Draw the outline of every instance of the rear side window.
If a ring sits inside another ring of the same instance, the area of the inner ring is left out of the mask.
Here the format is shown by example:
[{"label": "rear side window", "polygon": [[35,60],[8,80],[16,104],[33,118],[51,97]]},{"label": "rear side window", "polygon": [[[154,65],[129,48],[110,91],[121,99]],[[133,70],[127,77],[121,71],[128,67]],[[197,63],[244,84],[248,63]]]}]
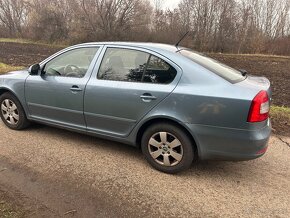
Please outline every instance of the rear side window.
[{"label": "rear side window", "polygon": [[160,83],[167,84],[173,81],[177,73],[177,71],[171,66],[161,59],[155,56],[151,55],[149,59],[148,65],[147,66],[145,74],[144,72],[143,82],[156,83]]},{"label": "rear side window", "polygon": [[188,58],[198,64],[199,64],[204,67],[223,78],[232,83],[243,81],[246,78],[239,71],[228,66],[214,59],[210,58],[198,53],[194,52],[190,50],[182,50],[178,52],[184,56]]},{"label": "rear side window", "polygon": [[175,69],[161,59],[153,55],[141,51],[129,49],[113,48],[108,48],[105,54],[100,67],[98,74],[98,79],[120,81],[133,82],[156,83],[161,83],[165,84],[173,81],[177,73]]}]

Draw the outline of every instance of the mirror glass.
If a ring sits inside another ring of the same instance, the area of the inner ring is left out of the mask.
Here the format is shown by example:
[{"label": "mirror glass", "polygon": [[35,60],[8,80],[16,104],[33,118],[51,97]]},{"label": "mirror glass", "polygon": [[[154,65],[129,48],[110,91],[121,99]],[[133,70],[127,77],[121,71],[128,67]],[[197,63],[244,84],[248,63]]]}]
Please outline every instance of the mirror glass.
[{"label": "mirror glass", "polygon": [[33,65],[28,69],[30,70],[28,70],[30,75],[38,75],[40,69],[40,65],[39,64],[35,64]]}]

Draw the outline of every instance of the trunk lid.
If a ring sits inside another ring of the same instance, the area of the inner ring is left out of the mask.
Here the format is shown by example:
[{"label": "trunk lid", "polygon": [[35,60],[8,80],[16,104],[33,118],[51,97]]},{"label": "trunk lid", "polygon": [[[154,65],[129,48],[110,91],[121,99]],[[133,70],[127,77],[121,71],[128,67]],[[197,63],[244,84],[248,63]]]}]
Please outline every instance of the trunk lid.
[{"label": "trunk lid", "polygon": [[265,77],[256,76],[248,75],[246,79],[238,84],[241,85],[247,88],[254,89],[258,90],[256,91],[258,92],[264,90],[266,91],[271,102],[272,98],[272,93],[270,81]]}]

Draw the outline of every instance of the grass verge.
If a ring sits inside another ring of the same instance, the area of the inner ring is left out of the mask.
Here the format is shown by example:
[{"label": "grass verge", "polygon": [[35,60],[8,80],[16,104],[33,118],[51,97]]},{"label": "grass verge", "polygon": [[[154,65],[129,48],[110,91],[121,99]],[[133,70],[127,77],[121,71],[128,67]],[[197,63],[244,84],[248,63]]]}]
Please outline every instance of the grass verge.
[{"label": "grass verge", "polygon": [[274,118],[279,118],[279,120],[283,120],[283,122],[288,122],[289,126],[290,124],[290,108],[281,106],[272,106],[271,109],[271,117]]},{"label": "grass verge", "polygon": [[17,66],[13,66],[5,64],[0,62],[0,74],[6,73],[12,71],[22,69],[25,67]]},{"label": "grass verge", "polygon": [[12,43],[29,44],[38,45],[42,45],[50,47],[64,47],[65,45],[58,44],[54,43],[50,43],[39,41],[34,41],[26,39],[18,38],[0,38],[0,43],[3,42]]},{"label": "grass verge", "polygon": [[286,107],[277,106],[273,105],[272,107],[271,105],[271,110],[270,115],[271,113],[271,118],[274,130],[275,133],[279,134],[288,135],[290,132],[290,108]]},{"label": "grass verge", "polygon": [[3,218],[14,218],[23,217],[24,214],[22,212],[18,212],[9,204],[4,201],[0,201],[0,217]]},{"label": "grass verge", "polygon": [[290,59],[290,56],[281,55],[265,54],[245,54],[229,53],[215,53],[207,52],[209,53],[205,53],[209,55],[209,56],[211,55],[215,56],[216,55],[228,56],[239,57],[252,57],[269,58],[275,58]]},{"label": "grass verge", "polygon": [[0,38],[0,42],[11,42],[15,43],[28,44],[34,44],[37,43],[29,40],[18,38]]},{"label": "grass verge", "polygon": [[281,106],[272,106],[271,109],[271,113],[274,115],[281,115],[287,117],[289,120],[290,118],[290,108]]}]

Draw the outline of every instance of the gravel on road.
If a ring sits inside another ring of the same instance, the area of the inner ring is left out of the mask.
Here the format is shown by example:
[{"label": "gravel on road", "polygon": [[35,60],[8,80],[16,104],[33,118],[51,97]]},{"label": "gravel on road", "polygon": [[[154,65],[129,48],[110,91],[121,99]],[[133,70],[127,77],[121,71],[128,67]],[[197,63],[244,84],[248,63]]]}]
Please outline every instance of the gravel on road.
[{"label": "gravel on road", "polygon": [[290,142],[290,138],[272,136],[268,152],[262,157],[253,161],[241,162],[210,162],[206,161],[195,163],[188,171],[175,175],[168,175],[154,170],[146,162],[139,149],[118,143],[40,125],[35,125],[24,131],[11,131],[0,122],[0,190],[17,199],[23,208],[27,217],[151,217],[269,217],[289,217],[290,211],[290,148],[286,142]]}]

